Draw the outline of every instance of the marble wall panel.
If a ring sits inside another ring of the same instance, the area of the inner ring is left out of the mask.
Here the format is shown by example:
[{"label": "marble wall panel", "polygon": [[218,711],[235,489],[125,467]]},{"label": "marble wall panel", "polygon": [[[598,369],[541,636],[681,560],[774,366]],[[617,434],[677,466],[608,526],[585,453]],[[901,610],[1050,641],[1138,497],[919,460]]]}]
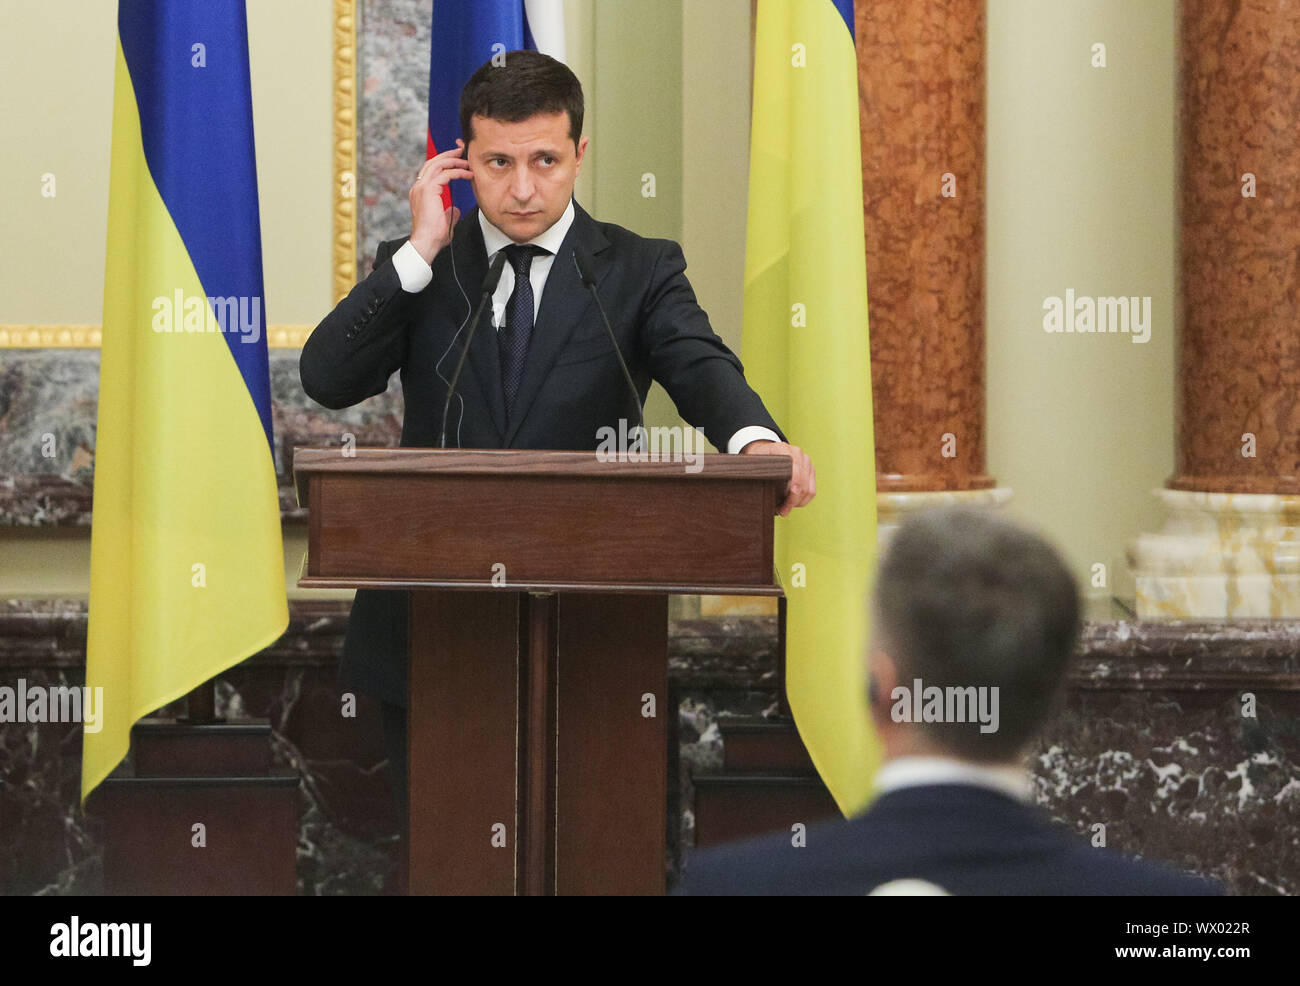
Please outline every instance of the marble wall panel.
[{"label": "marble wall panel", "polygon": [[[1218,877],[1238,894],[1300,894],[1300,624],[1261,621],[1255,624],[1088,624],[1067,703],[1029,759],[1039,802],[1065,824],[1091,839],[1101,824],[1109,847],[1160,858]],[[343,716],[335,669],[346,621],[346,603],[294,602],[289,631],[277,644],[218,678],[218,713],[269,718],[274,760],[302,775],[298,879],[300,894],[381,894],[395,892],[398,829],[389,796],[378,709],[362,696],[354,719]],[[101,892],[101,835],[94,814],[79,811],[80,729],[76,724],[0,724],[0,894]],[[667,825],[670,875],[693,840],[693,774],[718,769],[722,763],[721,719],[775,714],[776,634],[774,617],[673,620],[669,628],[670,704],[678,712]],[[0,684],[80,684],[84,660],[85,606],[76,601],[9,601],[0,611]]]}]

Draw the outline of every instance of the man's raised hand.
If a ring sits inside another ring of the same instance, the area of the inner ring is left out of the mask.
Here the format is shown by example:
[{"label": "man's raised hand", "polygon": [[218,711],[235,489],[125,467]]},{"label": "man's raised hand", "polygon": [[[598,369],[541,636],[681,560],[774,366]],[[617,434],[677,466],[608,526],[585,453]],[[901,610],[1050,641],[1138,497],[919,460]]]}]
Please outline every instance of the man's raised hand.
[{"label": "man's raised hand", "polygon": [[451,241],[452,229],[460,217],[460,210],[454,206],[444,209],[442,202],[442,189],[454,178],[472,178],[473,174],[463,156],[464,142],[458,138],[456,148],[445,151],[426,161],[411,188],[409,198],[412,217],[411,243],[426,262],[431,264],[437,253]]}]

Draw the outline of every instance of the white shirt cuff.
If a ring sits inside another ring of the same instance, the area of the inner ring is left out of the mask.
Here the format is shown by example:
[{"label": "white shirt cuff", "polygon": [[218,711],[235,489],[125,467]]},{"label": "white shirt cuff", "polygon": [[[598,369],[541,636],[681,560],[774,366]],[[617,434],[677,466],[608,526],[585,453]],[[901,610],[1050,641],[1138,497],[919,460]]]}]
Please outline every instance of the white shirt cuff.
[{"label": "white shirt cuff", "polygon": [[425,262],[408,239],[392,256],[392,260],[404,291],[411,293],[422,291],[432,280],[431,266]]},{"label": "white shirt cuff", "polygon": [[766,440],[774,442],[781,442],[780,437],[770,429],[762,426],[747,426],[736,432],[728,442],[727,449],[728,454],[737,454],[749,443],[756,440]]}]

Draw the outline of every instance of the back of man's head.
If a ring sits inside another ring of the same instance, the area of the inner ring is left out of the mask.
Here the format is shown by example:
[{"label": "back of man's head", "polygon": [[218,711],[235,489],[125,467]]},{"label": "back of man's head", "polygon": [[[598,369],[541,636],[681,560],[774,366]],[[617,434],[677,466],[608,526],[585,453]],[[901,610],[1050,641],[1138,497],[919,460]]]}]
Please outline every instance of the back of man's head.
[{"label": "back of man's head", "polygon": [[576,146],[582,134],[584,115],[584,99],[580,80],[563,62],[536,51],[515,49],[486,62],[475,71],[462,89],[458,110],[463,140],[468,144],[473,140],[472,118],[477,115],[505,123],[518,123],[537,115],[567,112],[569,120],[569,135]]},{"label": "back of man's head", "polygon": [[1080,625],[1078,585],[1056,550],[1043,539],[988,511],[969,508],[943,508],[915,515],[896,532],[880,564],[874,598],[874,644],[893,661],[897,684],[911,691],[918,680],[926,691],[935,686],[951,701],[975,697],[969,689],[993,689],[998,711],[995,730],[985,731],[968,721],[924,721],[909,728],[921,729],[929,746],[954,757],[983,762],[1015,760],[1055,709],[1075,649]]}]

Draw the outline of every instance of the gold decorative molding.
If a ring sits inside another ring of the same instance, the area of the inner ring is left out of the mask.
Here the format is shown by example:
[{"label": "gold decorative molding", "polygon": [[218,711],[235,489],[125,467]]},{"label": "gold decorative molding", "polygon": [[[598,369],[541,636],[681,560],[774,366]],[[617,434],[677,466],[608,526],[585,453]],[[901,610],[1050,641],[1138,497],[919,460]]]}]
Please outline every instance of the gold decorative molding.
[{"label": "gold decorative molding", "polygon": [[[43,348],[99,348],[101,344],[101,324],[44,324],[38,325],[0,324],[0,349]],[[268,346],[272,348],[301,348],[315,326],[304,324],[271,324],[266,329]]]},{"label": "gold decorative molding", "polygon": [[307,324],[274,324],[267,327],[267,340],[269,348],[301,348],[310,334],[316,326]]},{"label": "gold decorative molding", "polygon": [[7,348],[98,348],[100,344],[101,324],[44,324],[40,325],[0,324],[0,349]]},{"label": "gold decorative molding", "polygon": [[[333,25],[333,117],[332,272],[333,303],[337,304],[355,284],[357,267],[356,261],[357,217],[356,84],[357,0],[334,0]],[[16,348],[98,348],[101,342],[102,325],[98,324],[0,324],[0,350]],[[291,324],[267,325],[267,341],[270,348],[301,348],[314,326]]]},{"label": "gold decorative molding", "polygon": [[333,151],[334,174],[333,239],[333,301],[336,305],[351,289],[356,281],[357,172],[356,83],[357,57],[356,0],[334,0],[334,36]]}]

